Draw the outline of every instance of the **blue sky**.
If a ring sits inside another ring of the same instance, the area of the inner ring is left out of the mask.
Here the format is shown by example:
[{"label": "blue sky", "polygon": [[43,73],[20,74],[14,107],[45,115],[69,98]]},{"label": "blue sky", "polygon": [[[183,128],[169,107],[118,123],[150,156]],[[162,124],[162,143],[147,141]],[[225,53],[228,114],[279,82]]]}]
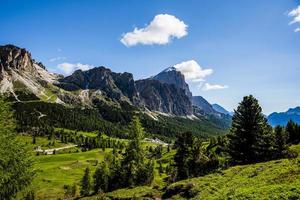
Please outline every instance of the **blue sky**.
[{"label": "blue sky", "polygon": [[[190,64],[197,71],[190,71],[191,79],[189,80],[191,89],[194,95],[202,95],[211,103],[218,103],[230,110],[235,108],[244,95],[253,94],[259,99],[265,113],[276,111],[284,111],[291,107],[300,106],[300,32],[295,32],[300,26],[297,9],[292,16],[291,11],[297,8],[300,4],[299,0],[251,0],[246,1],[234,0],[134,0],[101,0],[97,1],[87,0],[67,1],[61,0],[33,1],[0,0],[0,45],[11,43],[28,49],[36,60],[42,61],[51,72],[63,72],[61,67],[74,67],[87,68],[93,66],[106,66],[117,72],[127,71],[133,73],[135,79],[145,78],[156,74],[166,68],[175,65]],[[127,41],[136,41],[136,45],[125,45],[121,41],[125,34],[133,32],[135,27],[139,33],[127,36]],[[175,23],[174,27],[163,28],[162,35],[160,30],[155,25],[170,20]],[[203,75],[205,70],[211,70],[209,74]],[[164,16],[159,19],[154,16]],[[153,21],[153,26],[148,27]],[[159,40],[165,36],[165,40]],[[295,23],[290,24],[293,19]]]}]

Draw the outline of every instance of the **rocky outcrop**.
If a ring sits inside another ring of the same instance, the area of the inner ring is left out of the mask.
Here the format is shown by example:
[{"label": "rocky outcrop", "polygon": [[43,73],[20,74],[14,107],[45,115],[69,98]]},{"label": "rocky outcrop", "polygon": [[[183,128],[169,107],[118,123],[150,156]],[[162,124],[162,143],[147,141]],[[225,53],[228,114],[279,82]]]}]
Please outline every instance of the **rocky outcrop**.
[{"label": "rocky outcrop", "polygon": [[193,109],[190,101],[184,90],[175,86],[176,85],[163,83],[157,80],[151,79],[145,79],[143,80],[136,81],[136,85],[140,95],[141,101],[146,108],[152,111],[156,111],[164,113],[167,113],[180,116],[193,115]]},{"label": "rocky outcrop", "polygon": [[191,101],[192,98],[192,93],[190,92],[188,84],[185,82],[185,78],[183,74],[179,71],[177,71],[175,67],[170,67],[161,72],[152,78],[159,81],[163,83],[172,84],[176,85],[175,86],[184,90],[186,95],[188,96]]},{"label": "rocky outcrop", "polygon": [[49,73],[42,64],[35,61],[31,58],[31,55],[26,49],[17,47],[13,45],[6,45],[4,46],[0,46],[0,93],[8,92],[14,96],[16,100],[19,100],[17,93],[24,92],[29,94],[33,94],[39,97],[48,98],[48,94],[45,88],[48,84],[54,82],[57,77],[53,74]]},{"label": "rocky outcrop", "polygon": [[104,67],[98,67],[85,71],[79,70],[75,71],[72,75],[59,80],[59,81],[56,85],[66,90],[72,91],[79,90],[100,90],[103,94],[112,99],[117,100],[129,101],[133,103],[133,104],[137,104],[138,100],[138,94],[132,74],[126,72],[124,73],[116,73],[111,71],[111,70]]},{"label": "rocky outcrop", "polygon": [[3,72],[8,72],[13,69],[13,70],[22,71],[27,71],[33,73],[35,72],[33,65],[33,61],[32,61],[30,53],[24,49],[11,45],[6,45],[4,46],[0,46],[0,68],[1,74],[0,79],[1,81],[4,77]]}]

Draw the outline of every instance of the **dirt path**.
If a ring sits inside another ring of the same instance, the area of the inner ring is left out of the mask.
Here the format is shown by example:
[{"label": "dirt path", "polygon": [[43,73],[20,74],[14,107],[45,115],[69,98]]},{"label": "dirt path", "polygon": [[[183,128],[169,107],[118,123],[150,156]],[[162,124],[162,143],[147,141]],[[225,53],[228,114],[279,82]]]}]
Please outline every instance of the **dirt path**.
[{"label": "dirt path", "polygon": [[53,154],[54,151],[57,151],[70,148],[78,146],[79,145],[67,145],[69,146],[59,147],[61,148],[56,148],[44,150],[38,149],[40,150],[36,150],[36,152],[40,152],[46,154],[46,155],[50,155]]}]

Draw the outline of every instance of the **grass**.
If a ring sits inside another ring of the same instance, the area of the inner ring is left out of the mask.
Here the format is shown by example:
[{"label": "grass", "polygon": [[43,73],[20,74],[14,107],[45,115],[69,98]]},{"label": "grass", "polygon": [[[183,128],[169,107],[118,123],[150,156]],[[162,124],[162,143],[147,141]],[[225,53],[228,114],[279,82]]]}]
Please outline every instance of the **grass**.
[{"label": "grass", "polygon": [[33,183],[34,189],[36,191],[36,195],[38,199],[53,199],[64,198],[64,185],[72,185],[75,183],[79,184],[81,177],[82,179],[84,169],[88,166],[91,170],[91,172],[94,172],[96,162],[103,161],[105,154],[109,153],[112,149],[108,149],[104,152],[98,149],[84,152],[65,154],[61,154],[44,156],[35,156],[35,168],[37,173]]},{"label": "grass", "polygon": [[[105,152],[99,149],[83,152],[76,147],[64,150],[62,150],[55,155],[46,155],[34,156],[35,163],[34,167],[37,173],[33,183],[34,191],[35,189],[37,199],[56,199],[60,198],[64,199],[64,185],[72,185],[75,183],[79,186],[85,168],[88,167],[91,169],[91,174],[93,174],[97,166],[95,164],[103,161],[105,155],[110,153],[113,149],[106,148]],[[42,146],[43,149],[47,149],[49,141],[46,137],[37,137],[35,146],[32,143],[32,136],[18,136],[33,149],[36,146]],[[164,186],[165,184],[163,180],[166,176],[166,174],[158,174],[158,168],[159,166],[156,162],[155,169],[156,167],[155,178],[153,185],[160,186]],[[162,160],[166,160],[171,158],[175,151],[168,152],[164,147]],[[87,137],[95,137],[97,136],[96,132],[87,132],[79,131],[78,134],[81,134]],[[57,148],[68,144],[61,143],[58,139],[55,142],[55,146],[51,146],[50,148]],[[156,148],[157,144],[147,142],[143,142],[143,147],[146,148],[151,146]],[[121,139],[117,139],[127,143],[129,140]],[[67,132],[74,132],[71,130],[63,129]],[[108,138],[108,136],[103,135],[104,138]],[[165,168],[166,163],[162,164]],[[58,127],[56,130],[60,130]]]},{"label": "grass", "polygon": [[[293,159],[283,159],[249,165],[238,166],[232,167],[226,170],[222,171],[202,177],[190,179],[175,183],[168,187],[167,191],[171,192],[173,190],[174,194],[170,199],[186,199],[188,194],[194,198],[188,197],[191,199],[203,199],[207,200],[212,199],[276,199],[300,199],[300,157]],[[300,145],[292,147],[300,153]],[[184,190],[184,188],[189,188],[188,190]],[[184,192],[179,192],[181,190]]]},{"label": "grass", "polygon": [[[76,131],[78,135],[81,135],[87,137],[97,137],[98,134],[97,131],[91,132],[80,131]],[[67,133],[74,133],[75,131],[73,130],[61,128],[55,128],[56,131],[60,131],[62,130]]]},{"label": "grass", "polygon": [[[18,135],[18,138],[26,144],[30,149],[34,149],[39,146],[40,146],[42,150],[43,150],[67,146],[70,144],[63,143],[59,140],[55,139],[53,140],[49,140],[45,137],[36,137],[36,144],[33,144],[33,140],[32,136],[26,135]],[[49,141],[52,144],[50,145],[49,146]],[[53,143],[54,141],[54,145],[52,145]]]}]

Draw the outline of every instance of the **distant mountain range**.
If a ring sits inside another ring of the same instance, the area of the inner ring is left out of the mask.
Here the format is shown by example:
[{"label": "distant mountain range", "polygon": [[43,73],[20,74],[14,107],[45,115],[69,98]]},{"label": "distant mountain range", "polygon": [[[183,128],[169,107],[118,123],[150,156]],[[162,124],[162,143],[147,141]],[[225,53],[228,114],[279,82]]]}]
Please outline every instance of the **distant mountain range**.
[{"label": "distant mountain range", "polygon": [[232,117],[233,113],[234,112],[230,112],[228,111],[224,108],[218,104],[212,104],[213,109],[217,111],[218,112],[228,115],[231,115]]},{"label": "distant mountain range", "polygon": [[[124,105],[127,108],[131,107],[140,112],[145,113],[151,117],[159,115],[174,117],[181,117],[193,120],[199,120],[200,124],[205,122],[207,127],[225,129],[229,127],[231,119],[227,115],[229,114],[223,110],[218,110],[211,105],[201,96],[193,97],[188,85],[185,80],[184,75],[173,67],[168,68],[155,76],[141,80],[134,80],[132,74],[127,72],[123,73],[116,73],[105,67],[96,67],[86,71],[78,70],[69,76],[65,77],[61,75],[48,72],[43,64],[32,59],[31,54],[25,49],[17,47],[13,45],[0,46],[0,93],[10,94],[10,98],[17,102],[24,102],[28,101],[32,102],[39,101],[58,104],[70,107],[81,107],[94,108],[100,105],[105,106],[114,107],[114,110],[123,109]],[[100,113],[104,116],[106,114]]]},{"label": "distant mountain range", "polygon": [[288,111],[284,112],[277,112],[271,113],[268,117],[268,121],[272,126],[281,125],[285,125],[287,124],[289,120],[291,120],[299,124],[300,124],[300,107],[295,107],[297,108],[290,108]]}]

